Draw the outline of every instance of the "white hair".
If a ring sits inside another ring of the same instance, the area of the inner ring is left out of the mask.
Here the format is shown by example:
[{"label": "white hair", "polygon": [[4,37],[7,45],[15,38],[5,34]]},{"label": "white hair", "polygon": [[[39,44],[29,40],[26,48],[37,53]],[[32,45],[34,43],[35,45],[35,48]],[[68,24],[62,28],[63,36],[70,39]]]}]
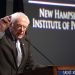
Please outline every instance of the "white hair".
[{"label": "white hair", "polygon": [[11,23],[13,24],[18,18],[23,17],[24,17],[29,25],[30,21],[27,15],[21,12],[17,12],[11,15]]}]

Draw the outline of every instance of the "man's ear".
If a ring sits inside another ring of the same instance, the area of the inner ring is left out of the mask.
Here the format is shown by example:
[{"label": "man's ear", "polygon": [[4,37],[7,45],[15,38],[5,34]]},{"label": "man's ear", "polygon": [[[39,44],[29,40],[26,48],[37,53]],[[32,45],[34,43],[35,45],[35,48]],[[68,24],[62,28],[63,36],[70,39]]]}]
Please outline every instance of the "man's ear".
[{"label": "man's ear", "polygon": [[13,24],[11,21],[9,28],[11,30],[12,30]]}]

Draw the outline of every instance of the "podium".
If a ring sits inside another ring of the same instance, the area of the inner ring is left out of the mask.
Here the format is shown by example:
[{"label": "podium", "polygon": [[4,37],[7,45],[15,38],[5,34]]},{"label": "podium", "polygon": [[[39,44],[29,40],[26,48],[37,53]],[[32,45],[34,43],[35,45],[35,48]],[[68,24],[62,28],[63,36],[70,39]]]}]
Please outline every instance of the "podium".
[{"label": "podium", "polygon": [[27,71],[21,74],[18,75],[75,75],[75,66],[50,66],[48,67],[41,68],[31,71]]},{"label": "podium", "polygon": [[53,75],[52,69],[53,70],[52,68],[54,67],[46,67],[44,68],[39,68],[32,71],[26,71],[23,73],[18,75]]},{"label": "podium", "polygon": [[54,66],[53,69],[53,75],[75,75],[75,66],[73,65],[66,65],[64,66]]}]

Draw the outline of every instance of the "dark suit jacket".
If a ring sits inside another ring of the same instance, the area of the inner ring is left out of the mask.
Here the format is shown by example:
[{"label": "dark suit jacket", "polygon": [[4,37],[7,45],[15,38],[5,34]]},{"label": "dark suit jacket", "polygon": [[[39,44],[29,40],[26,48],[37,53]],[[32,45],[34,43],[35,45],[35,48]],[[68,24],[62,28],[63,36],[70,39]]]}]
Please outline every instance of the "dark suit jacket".
[{"label": "dark suit jacket", "polygon": [[29,48],[29,44],[25,39],[24,37],[21,41],[22,50],[23,54],[23,58],[20,66],[18,68],[17,65],[16,58],[17,54],[15,45],[15,41],[12,37],[10,31],[8,29],[5,31],[5,35],[1,38],[3,39],[0,39],[0,75],[16,75],[23,72],[28,69],[29,69],[29,70],[33,68],[31,67],[35,68],[33,66],[33,62],[31,58],[31,53]]}]

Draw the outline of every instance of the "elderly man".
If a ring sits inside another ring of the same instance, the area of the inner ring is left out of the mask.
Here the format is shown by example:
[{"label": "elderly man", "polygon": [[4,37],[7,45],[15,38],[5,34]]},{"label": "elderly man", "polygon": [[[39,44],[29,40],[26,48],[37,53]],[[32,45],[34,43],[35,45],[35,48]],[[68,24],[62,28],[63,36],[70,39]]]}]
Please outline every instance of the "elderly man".
[{"label": "elderly man", "polygon": [[25,37],[26,37],[25,33],[26,35],[26,31],[30,22],[28,18],[25,14],[21,12],[18,12],[13,14],[9,16],[7,16],[5,17],[0,19],[0,75],[16,75],[22,73],[27,70],[31,70],[35,68],[35,64],[34,66],[33,61],[31,58],[31,54],[29,46],[30,44],[26,41]]}]

